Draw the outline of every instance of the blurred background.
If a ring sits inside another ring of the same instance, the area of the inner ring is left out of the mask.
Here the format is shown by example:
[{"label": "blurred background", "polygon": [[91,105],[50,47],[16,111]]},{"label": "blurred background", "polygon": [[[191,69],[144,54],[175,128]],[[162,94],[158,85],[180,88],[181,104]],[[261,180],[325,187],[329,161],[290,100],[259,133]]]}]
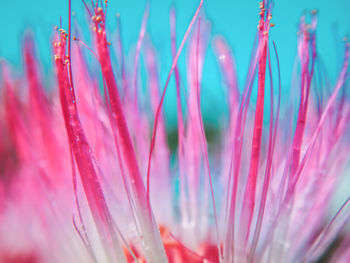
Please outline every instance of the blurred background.
[{"label": "blurred background", "polygon": [[[280,62],[284,96],[289,94],[288,90],[290,86],[293,67],[296,56],[296,36],[298,21],[303,12],[309,12],[313,9],[318,9],[317,47],[320,57],[324,63],[333,84],[342,61],[342,39],[350,30],[350,0],[275,0],[272,22],[276,25],[271,31],[271,40],[276,41]],[[1,39],[0,44],[0,56],[8,61],[20,71],[22,62],[21,43],[26,30],[32,31],[35,37],[38,51],[45,75],[52,74],[52,61],[51,39],[54,26],[59,25],[61,16],[63,27],[67,29],[68,15],[68,0],[28,0],[6,1],[1,1],[2,11],[0,18]],[[147,33],[151,38],[157,50],[159,60],[161,85],[163,86],[171,64],[170,34],[169,25],[169,7],[174,6],[177,12],[177,39],[178,45],[200,1],[198,0],[110,0],[108,4],[107,21],[110,34],[109,40],[113,42],[113,33],[116,28],[116,13],[119,13],[121,18],[123,43],[127,53],[133,54],[146,4],[150,1],[150,15],[147,27]],[[211,36],[219,34],[224,36],[232,48],[236,61],[239,83],[242,89],[247,71],[251,50],[255,35],[258,18],[258,0],[239,1],[233,0],[204,0],[202,16],[206,17],[211,23]],[[209,113],[212,108],[222,109],[222,100],[226,97],[221,87],[223,85],[212,47],[209,46],[206,56],[203,75],[203,113],[206,118],[215,121],[216,116]],[[81,0],[72,0],[72,10],[75,14],[74,19],[82,30],[85,40],[89,43],[89,32],[86,12]],[[185,77],[185,61],[186,57],[183,53],[179,62],[181,74]],[[175,108],[170,101],[170,107],[165,107],[171,118],[176,115]],[[171,88],[167,97],[175,97],[175,89]]]},{"label": "blurred background", "polygon": [[[318,9],[317,48],[319,57],[324,64],[330,79],[334,84],[343,56],[342,39],[350,30],[350,0],[296,0],[292,1],[276,0],[273,12],[272,22],[276,25],[270,32],[271,40],[275,41],[279,55],[281,71],[283,92],[282,97],[288,99],[293,69],[297,53],[296,38],[297,26],[301,15],[314,9]],[[170,43],[169,11],[172,6],[177,10],[177,43],[179,44],[198,5],[200,0],[110,0],[108,3],[107,20],[110,42],[115,41],[116,21],[116,13],[120,14],[122,29],[122,39],[125,50],[129,58],[129,67],[133,71],[133,58],[142,18],[147,2],[150,2],[150,14],[147,26],[147,32],[154,44],[157,51],[161,86],[163,87],[172,62]],[[0,25],[2,36],[0,42],[0,56],[11,63],[20,73],[22,58],[21,46],[24,33],[29,30],[33,32],[36,40],[38,55],[43,66],[44,76],[51,76],[53,61],[51,40],[54,27],[60,24],[61,16],[63,28],[68,28],[68,0],[18,0],[16,1],[2,1],[2,14],[0,18]],[[232,48],[236,62],[239,83],[242,90],[247,71],[258,20],[258,0],[237,1],[233,0],[204,0],[201,16],[206,17],[211,25],[211,37],[219,34],[224,36]],[[225,94],[220,73],[213,50],[210,44],[206,54],[203,72],[202,93],[202,101],[203,115],[207,122],[218,125],[218,111],[226,111]],[[87,13],[81,0],[72,0],[72,10],[74,14],[74,20],[83,33],[83,40],[90,43],[90,36],[87,18]],[[167,93],[165,110],[168,115],[168,124],[173,125],[176,114],[174,82]],[[184,51],[180,57],[179,63],[180,71],[185,84],[186,82],[186,56]],[[144,78],[143,61],[141,57],[140,75]]]},{"label": "blurred background", "polygon": [[[283,76],[283,82],[288,83],[288,72],[291,71],[296,52],[296,34],[298,21],[302,13],[314,9],[319,10],[318,37],[318,50],[326,63],[332,78],[338,68],[339,43],[341,39],[350,29],[350,1],[346,0],[275,0],[275,6],[273,12],[273,21],[277,26],[271,31],[271,39],[275,41],[278,48]],[[0,56],[16,65],[21,63],[21,54],[20,47],[23,34],[26,29],[30,29],[35,32],[35,37],[38,44],[42,61],[45,66],[51,67],[50,40],[54,26],[59,25],[59,18],[62,17],[63,27],[67,27],[68,0],[23,0],[11,1],[1,0],[2,13],[0,17],[0,26],[2,35],[0,43]],[[127,49],[136,42],[143,13],[147,2],[150,2],[150,15],[147,30],[154,42],[161,58],[169,58],[169,12],[171,5],[177,9],[177,20],[178,38],[182,37],[200,1],[197,0],[110,0],[108,4],[108,24],[110,30],[115,30],[117,12],[121,14],[123,41]],[[258,0],[239,1],[235,0],[204,0],[204,11],[205,15],[212,25],[212,34],[223,34],[232,46],[237,62],[238,71],[241,80],[246,72],[250,52],[258,19]],[[87,26],[86,13],[81,0],[72,0],[72,8],[81,27]],[[169,61],[161,59],[167,72],[169,67]]]}]

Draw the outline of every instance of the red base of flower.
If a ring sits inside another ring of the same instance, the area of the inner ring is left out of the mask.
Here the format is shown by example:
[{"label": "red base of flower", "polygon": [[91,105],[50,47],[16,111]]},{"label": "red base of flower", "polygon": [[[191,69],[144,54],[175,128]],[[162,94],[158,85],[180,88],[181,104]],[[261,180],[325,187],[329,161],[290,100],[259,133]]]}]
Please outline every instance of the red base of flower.
[{"label": "red base of flower", "polygon": [[[174,237],[171,234],[165,227],[161,226],[159,228],[163,243],[169,262],[170,263],[201,263],[206,262],[215,263],[219,262],[219,256],[217,246],[213,244],[209,243],[204,243],[195,251],[188,248],[178,240]],[[131,246],[131,249],[134,255],[131,254],[129,250],[125,249],[125,254],[129,263],[135,263],[135,256],[140,263],[146,263],[145,259],[137,250],[134,246]]]}]

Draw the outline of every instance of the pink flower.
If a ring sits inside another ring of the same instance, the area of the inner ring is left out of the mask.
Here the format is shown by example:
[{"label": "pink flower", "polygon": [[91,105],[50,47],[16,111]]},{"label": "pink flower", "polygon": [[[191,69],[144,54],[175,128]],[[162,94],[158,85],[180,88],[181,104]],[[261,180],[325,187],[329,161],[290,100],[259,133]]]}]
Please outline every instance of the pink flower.
[{"label": "pink flower", "polygon": [[[154,263],[175,262],[313,262],[321,258],[330,245],[339,240],[344,241],[333,253],[333,260],[348,263],[350,232],[345,228],[350,216],[349,198],[336,214],[330,216],[329,206],[349,160],[349,141],[350,105],[346,93],[350,44],[345,40],[344,60],[336,83],[331,86],[325,79],[325,73],[319,63],[316,42],[317,15],[315,11],[300,20],[298,38],[299,69],[295,74],[289,103],[281,105],[281,87],[279,60],[275,43],[270,41],[272,1],[261,2],[256,38],[244,87],[238,88],[234,58],[226,41],[220,36],[214,37],[212,43],[227,91],[229,115],[218,130],[220,139],[214,145],[208,140],[201,110],[202,69],[211,37],[210,23],[199,15],[203,0],[199,5],[180,45],[176,46],[175,10],[170,12],[171,40],[173,61],[164,88],[160,91],[156,52],[146,33],[149,6],[145,11],[131,71],[127,65],[120,36],[110,40],[105,28],[107,1],[85,6],[90,19],[94,43],[91,48],[77,37],[72,37],[70,17],[68,33],[62,28],[56,29],[53,41],[56,79],[43,81],[34,51],[34,44],[30,36],[24,42],[25,78],[13,78],[8,65],[2,61],[2,80],[0,112],[0,172],[0,262],[149,262]],[[172,75],[175,75],[177,108],[177,149],[173,152],[168,145],[168,133],[162,105]],[[188,41],[186,90],[176,62]],[[141,54],[144,58],[147,75],[146,93],[140,92],[138,69]],[[258,86],[256,104],[253,99],[256,81]],[[117,67],[111,57],[113,52],[117,58]],[[86,59],[86,53],[92,54],[93,61]],[[293,107],[294,96],[299,105]]]}]

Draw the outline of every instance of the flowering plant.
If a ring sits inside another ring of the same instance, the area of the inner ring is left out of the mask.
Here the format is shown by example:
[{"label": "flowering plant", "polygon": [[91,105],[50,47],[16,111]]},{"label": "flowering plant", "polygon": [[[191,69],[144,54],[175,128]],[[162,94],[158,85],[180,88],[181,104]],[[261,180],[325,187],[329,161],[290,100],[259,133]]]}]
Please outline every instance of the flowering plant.
[{"label": "flowering plant", "polygon": [[[349,262],[350,233],[345,229],[350,215],[348,200],[329,218],[329,205],[339,182],[346,173],[346,166],[349,160],[349,139],[350,105],[346,89],[348,85],[349,42],[345,40],[343,62],[336,83],[330,84],[318,58],[316,42],[317,11],[300,19],[298,35],[298,64],[290,96],[297,98],[298,106],[294,107],[292,102],[281,106],[281,84],[278,52],[275,43],[270,41],[273,2],[266,0],[259,4],[259,20],[245,84],[241,90],[238,85],[233,54],[223,37],[215,37],[212,43],[227,91],[228,116],[218,131],[220,139],[214,144],[208,144],[201,106],[202,69],[210,37],[210,24],[200,15],[201,1],[178,48],[176,42],[176,16],[173,8],[170,13],[171,43],[173,61],[163,89],[159,86],[156,52],[145,33],[149,10],[146,6],[135,54],[133,71],[126,66],[121,36],[111,42],[106,31],[107,2],[84,4],[90,20],[94,39],[92,48],[78,37],[72,37],[70,15],[68,33],[62,27],[56,28],[53,43],[56,79],[46,90],[42,80],[32,38],[28,36],[24,42],[25,79],[14,79],[6,62],[1,62],[2,74],[0,114],[0,171],[0,262],[149,262],[153,263],[176,262],[314,262],[326,255],[325,250],[337,241],[342,241],[331,257],[334,262]],[[162,110],[165,95],[173,74],[176,85],[177,129],[176,151],[169,148],[165,114]],[[176,62],[188,41],[187,66],[187,89],[186,91]],[[142,54],[147,72],[146,95],[139,88],[138,63]],[[251,98],[256,87],[257,91],[256,104]],[[95,61],[89,61],[85,53],[90,53]],[[116,55],[117,67],[111,57],[111,53]]]}]

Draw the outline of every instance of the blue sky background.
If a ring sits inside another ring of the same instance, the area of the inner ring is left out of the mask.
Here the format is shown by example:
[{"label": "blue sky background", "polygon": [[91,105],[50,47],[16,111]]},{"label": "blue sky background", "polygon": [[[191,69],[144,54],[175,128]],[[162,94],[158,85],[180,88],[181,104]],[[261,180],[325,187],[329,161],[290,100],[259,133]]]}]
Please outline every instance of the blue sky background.
[{"label": "blue sky background", "polygon": [[[330,78],[334,81],[342,59],[342,37],[350,31],[350,0],[275,0],[275,6],[272,20],[276,25],[272,30],[270,36],[276,42],[280,60],[283,87],[286,95],[291,81],[291,74],[296,54],[296,36],[298,20],[304,11],[309,11],[315,8],[319,11],[317,35],[317,43],[319,54],[326,65]],[[1,6],[0,27],[1,31],[0,46],[0,57],[4,58],[19,68],[22,62],[21,55],[21,40],[26,28],[34,31],[40,58],[46,73],[52,72],[51,38],[54,26],[59,24],[59,19],[62,15],[63,26],[67,27],[68,0],[23,0],[9,1],[1,0]],[[210,20],[212,27],[212,35],[219,34],[224,35],[233,49],[236,61],[240,84],[244,82],[258,19],[258,1],[254,0],[204,0],[204,14]],[[178,40],[181,39],[198,5],[199,0],[150,0],[150,16],[147,31],[151,37],[157,49],[161,71],[161,82],[163,86],[171,64],[169,22],[169,10],[173,4],[177,9],[177,28]],[[115,29],[116,21],[115,14],[119,11],[122,21],[123,41],[127,51],[133,49],[137,40],[142,17],[147,0],[109,0],[107,23],[111,32]],[[204,69],[203,89],[204,97],[204,113],[215,105],[219,105],[224,96],[221,88],[222,84],[219,71],[212,50],[209,48]],[[72,0],[72,11],[76,12],[76,18],[81,28],[87,28],[86,13],[81,0]],[[184,73],[185,57],[184,53],[180,60],[181,71]],[[173,88],[167,96],[172,97],[175,93]],[[167,108],[172,113],[176,113],[171,109]],[[87,30],[84,36],[88,37]]]}]

